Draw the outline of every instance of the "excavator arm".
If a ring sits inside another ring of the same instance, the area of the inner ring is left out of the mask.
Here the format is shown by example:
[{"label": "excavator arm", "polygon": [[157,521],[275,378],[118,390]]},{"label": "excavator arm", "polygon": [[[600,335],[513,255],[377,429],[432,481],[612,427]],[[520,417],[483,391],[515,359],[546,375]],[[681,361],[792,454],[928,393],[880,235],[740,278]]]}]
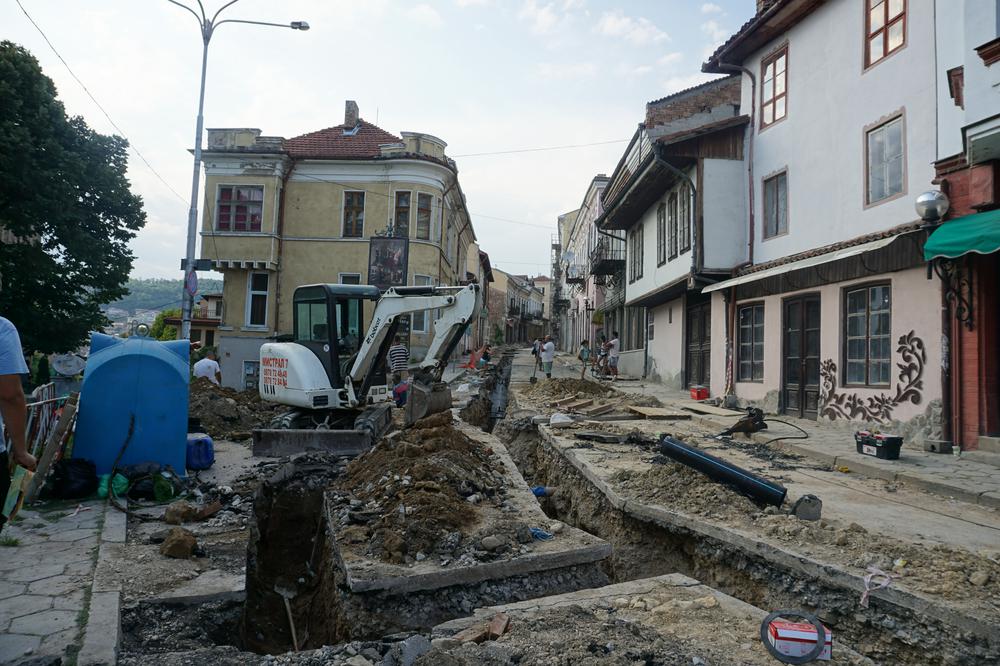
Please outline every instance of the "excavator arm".
[{"label": "excavator arm", "polygon": [[460,287],[392,287],[382,295],[373,313],[371,323],[352,366],[344,381],[350,405],[357,406],[367,393],[377,370],[386,357],[401,316],[414,313],[440,309],[440,317],[433,323],[434,337],[414,376],[408,401],[406,421],[411,422],[425,415],[450,407],[450,395],[446,388],[438,385],[448,359],[457,346],[468,327],[482,307],[482,293],[479,285],[472,284]]}]

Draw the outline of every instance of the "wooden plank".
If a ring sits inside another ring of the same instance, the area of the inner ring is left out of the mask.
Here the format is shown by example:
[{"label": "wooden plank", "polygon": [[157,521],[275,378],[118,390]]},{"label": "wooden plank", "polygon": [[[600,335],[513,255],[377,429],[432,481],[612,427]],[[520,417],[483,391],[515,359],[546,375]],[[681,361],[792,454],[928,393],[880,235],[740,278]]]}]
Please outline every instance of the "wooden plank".
[{"label": "wooden plank", "polygon": [[572,411],[578,410],[583,408],[588,407],[594,404],[594,399],[581,399],[573,402],[562,405],[562,409]]},{"label": "wooden plank", "polygon": [[25,494],[25,502],[31,502],[35,500],[41,489],[47,474],[57,453],[61,450],[76,419],[78,394],[74,393],[70,397],[64,407],[55,429],[51,432],[42,452],[41,458],[38,462],[35,473]]},{"label": "wooden plank", "polygon": [[583,414],[589,416],[595,416],[608,413],[615,410],[616,406],[612,404],[599,404],[586,409],[578,410]]},{"label": "wooden plank", "polygon": [[714,415],[731,417],[745,414],[744,412],[715,407],[715,406],[705,404],[694,401],[685,401],[678,404],[683,408],[697,413]]},{"label": "wooden plank", "polygon": [[578,399],[579,393],[577,393],[569,397],[564,398],[550,402],[550,406],[558,407],[562,407],[564,405],[572,403]]},{"label": "wooden plank", "polygon": [[692,415],[674,410],[656,407],[647,407],[628,405],[627,410],[631,412],[642,416],[647,419],[658,420],[677,420],[690,419]]}]

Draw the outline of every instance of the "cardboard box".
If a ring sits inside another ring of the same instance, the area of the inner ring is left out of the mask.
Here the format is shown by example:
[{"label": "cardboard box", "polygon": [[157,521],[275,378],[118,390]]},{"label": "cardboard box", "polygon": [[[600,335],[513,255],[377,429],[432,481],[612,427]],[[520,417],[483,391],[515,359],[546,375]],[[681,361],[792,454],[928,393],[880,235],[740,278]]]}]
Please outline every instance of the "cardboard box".
[{"label": "cardboard box", "polygon": [[[815,627],[807,623],[798,623],[775,620],[768,626],[768,637],[771,644],[779,653],[788,656],[802,656],[810,653],[815,647],[817,640],[817,633]],[[826,642],[823,650],[816,660],[830,660],[832,652],[832,632],[824,624],[824,629],[826,633]]]}]

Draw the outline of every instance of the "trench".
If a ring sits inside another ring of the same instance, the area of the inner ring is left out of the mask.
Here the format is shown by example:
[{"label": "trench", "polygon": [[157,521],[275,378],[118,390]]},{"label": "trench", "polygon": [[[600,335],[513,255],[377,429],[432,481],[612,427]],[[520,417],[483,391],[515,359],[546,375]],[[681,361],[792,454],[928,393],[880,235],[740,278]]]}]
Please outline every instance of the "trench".
[{"label": "trench", "polygon": [[915,664],[942,665],[995,663],[1000,657],[1000,644],[980,632],[971,631],[909,608],[873,596],[868,609],[858,607],[859,590],[848,586],[837,586],[782,565],[747,549],[671,524],[637,516],[612,504],[607,497],[557,450],[548,445],[527,411],[518,411],[514,397],[503,405],[489,407],[492,412],[509,415],[486,424],[507,448],[526,481],[532,486],[551,486],[559,489],[553,496],[540,499],[541,506],[548,516],[593,534],[609,542],[613,550],[606,567],[611,581],[615,583],[672,573],[682,573],[738,599],[768,611],[780,608],[804,609],[816,614],[833,632],[837,640],[879,664]]}]

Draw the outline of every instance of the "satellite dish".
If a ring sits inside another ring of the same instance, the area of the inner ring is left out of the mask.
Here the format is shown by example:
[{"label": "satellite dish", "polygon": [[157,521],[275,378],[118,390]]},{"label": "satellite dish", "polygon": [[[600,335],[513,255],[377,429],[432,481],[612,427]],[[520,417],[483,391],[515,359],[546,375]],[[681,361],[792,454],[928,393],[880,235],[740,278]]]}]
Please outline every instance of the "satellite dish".
[{"label": "satellite dish", "polygon": [[62,376],[69,377],[80,374],[85,369],[85,360],[76,354],[69,353],[56,356],[51,360],[50,367],[57,373]]}]

